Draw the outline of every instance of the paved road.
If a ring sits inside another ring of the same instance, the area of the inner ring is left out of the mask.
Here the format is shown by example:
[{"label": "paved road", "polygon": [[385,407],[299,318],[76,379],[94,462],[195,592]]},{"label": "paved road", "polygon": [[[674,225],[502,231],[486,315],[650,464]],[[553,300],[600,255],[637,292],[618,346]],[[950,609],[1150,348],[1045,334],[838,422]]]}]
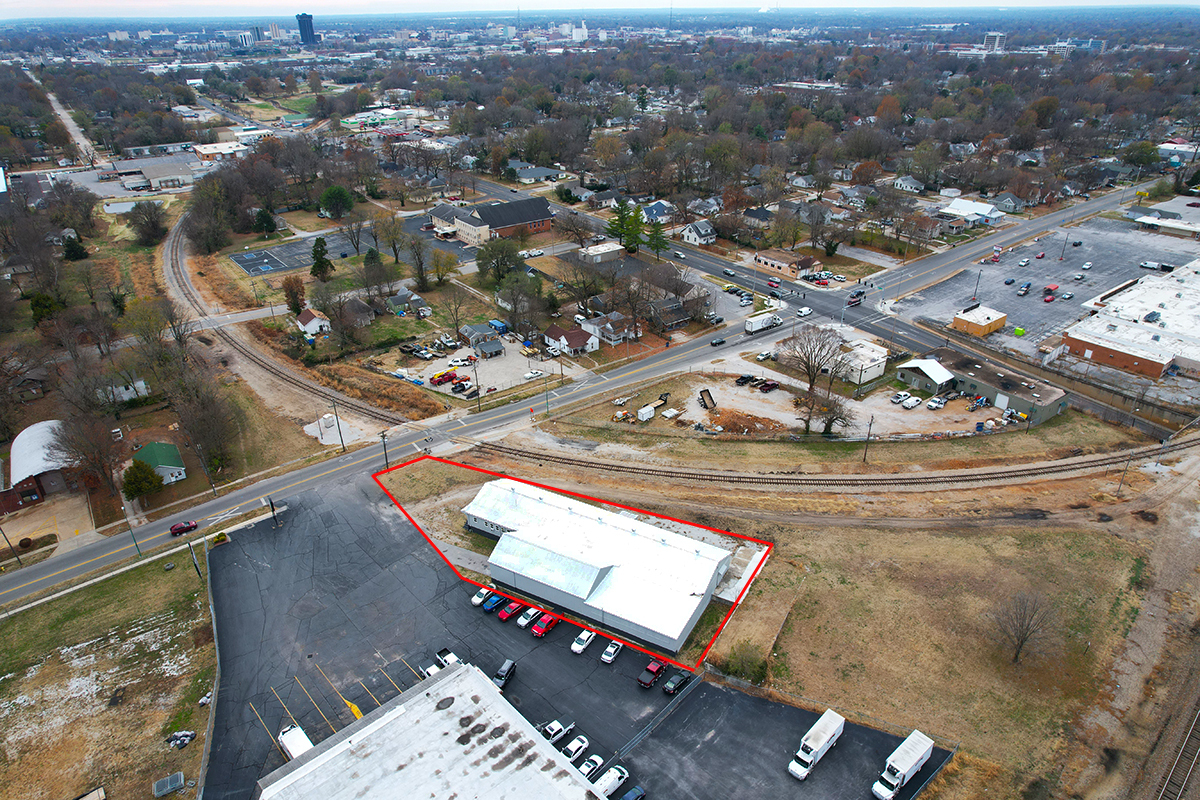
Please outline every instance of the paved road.
[{"label": "paved road", "polygon": [[[95,150],[93,145],[86,137],[75,121],[66,110],[57,97],[43,87],[53,109],[68,131],[75,144],[81,158]],[[41,81],[26,69],[25,74],[41,87]]]}]

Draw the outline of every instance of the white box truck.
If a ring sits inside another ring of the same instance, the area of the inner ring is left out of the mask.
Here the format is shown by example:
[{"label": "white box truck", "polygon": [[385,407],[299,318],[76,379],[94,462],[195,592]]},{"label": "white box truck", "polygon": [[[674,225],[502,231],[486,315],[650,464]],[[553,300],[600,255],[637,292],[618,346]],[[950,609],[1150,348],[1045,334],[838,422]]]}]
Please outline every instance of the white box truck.
[{"label": "white box truck", "polygon": [[894,800],[902,787],[917,774],[931,756],[934,744],[933,740],[918,730],[914,730],[896,749],[888,758],[883,773],[872,789],[873,795],[880,800]]},{"label": "white box truck", "polygon": [[839,714],[828,708],[804,736],[788,768],[789,774],[800,780],[804,780],[815,765],[832,747],[844,731],[845,719]]},{"label": "white box truck", "polygon": [[782,318],[768,311],[764,311],[749,317],[745,320],[745,333],[751,334],[776,327],[783,324]]},{"label": "white box truck", "polygon": [[289,760],[293,760],[314,747],[302,728],[296,725],[289,725],[280,732],[278,739],[280,745]]}]

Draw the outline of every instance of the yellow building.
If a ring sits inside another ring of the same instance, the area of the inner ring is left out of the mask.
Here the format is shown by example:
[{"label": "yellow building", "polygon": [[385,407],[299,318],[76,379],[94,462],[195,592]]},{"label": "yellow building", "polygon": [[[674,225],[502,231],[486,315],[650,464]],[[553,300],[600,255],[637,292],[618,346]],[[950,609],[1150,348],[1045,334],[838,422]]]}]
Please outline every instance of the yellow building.
[{"label": "yellow building", "polygon": [[994,309],[977,304],[956,314],[950,327],[955,330],[963,332],[981,338],[1005,327],[1007,315]]}]

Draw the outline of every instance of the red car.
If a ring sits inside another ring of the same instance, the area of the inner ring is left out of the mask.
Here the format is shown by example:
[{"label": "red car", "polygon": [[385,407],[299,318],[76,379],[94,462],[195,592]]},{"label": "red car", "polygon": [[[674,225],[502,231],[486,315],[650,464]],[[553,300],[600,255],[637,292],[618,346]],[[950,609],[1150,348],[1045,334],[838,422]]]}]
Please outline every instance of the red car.
[{"label": "red car", "polygon": [[1049,302],[1053,302],[1055,299],[1055,295],[1051,294],[1044,296],[1044,302],[1049,303]]},{"label": "red car", "polygon": [[665,671],[666,667],[663,663],[656,661],[651,661],[638,679],[638,683],[644,688],[650,688],[662,675]]},{"label": "red car", "polygon": [[815,281],[815,285],[822,286],[828,286],[830,282],[826,279],[819,279]]},{"label": "red car", "polygon": [[780,285],[779,281],[773,279],[768,281],[768,286],[772,288],[778,288]]},{"label": "red car", "polygon": [[516,600],[508,604],[496,615],[501,622],[507,621],[511,617],[519,614],[525,610],[526,606]]},{"label": "red car", "polygon": [[546,613],[536,622],[532,629],[532,635],[536,638],[542,638],[558,624],[560,619],[551,614]]},{"label": "red car", "polygon": [[1034,258],[1041,259],[1045,257],[1045,252],[1039,252]]},{"label": "red car", "polygon": [[194,521],[185,521],[171,526],[170,533],[174,536],[178,536],[188,532],[195,531],[198,527],[198,522]]}]

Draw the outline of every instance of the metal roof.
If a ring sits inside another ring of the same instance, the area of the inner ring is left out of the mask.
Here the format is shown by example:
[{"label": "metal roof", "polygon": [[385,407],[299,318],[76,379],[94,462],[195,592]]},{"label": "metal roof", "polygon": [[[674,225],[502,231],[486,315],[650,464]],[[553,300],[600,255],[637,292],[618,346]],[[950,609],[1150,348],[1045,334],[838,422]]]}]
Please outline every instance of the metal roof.
[{"label": "metal roof", "polygon": [[27,427],[16,436],[12,443],[10,473],[11,484],[15,485],[28,478],[47,472],[72,466],[70,462],[50,452],[50,448],[62,423],[57,420],[46,420]]},{"label": "metal roof", "polygon": [[699,604],[705,602],[708,590],[728,568],[731,556],[725,549],[540,488],[504,478],[484,485],[463,511],[511,529],[502,535],[489,561],[581,599],[596,614],[618,617],[674,638],[682,632]]}]

